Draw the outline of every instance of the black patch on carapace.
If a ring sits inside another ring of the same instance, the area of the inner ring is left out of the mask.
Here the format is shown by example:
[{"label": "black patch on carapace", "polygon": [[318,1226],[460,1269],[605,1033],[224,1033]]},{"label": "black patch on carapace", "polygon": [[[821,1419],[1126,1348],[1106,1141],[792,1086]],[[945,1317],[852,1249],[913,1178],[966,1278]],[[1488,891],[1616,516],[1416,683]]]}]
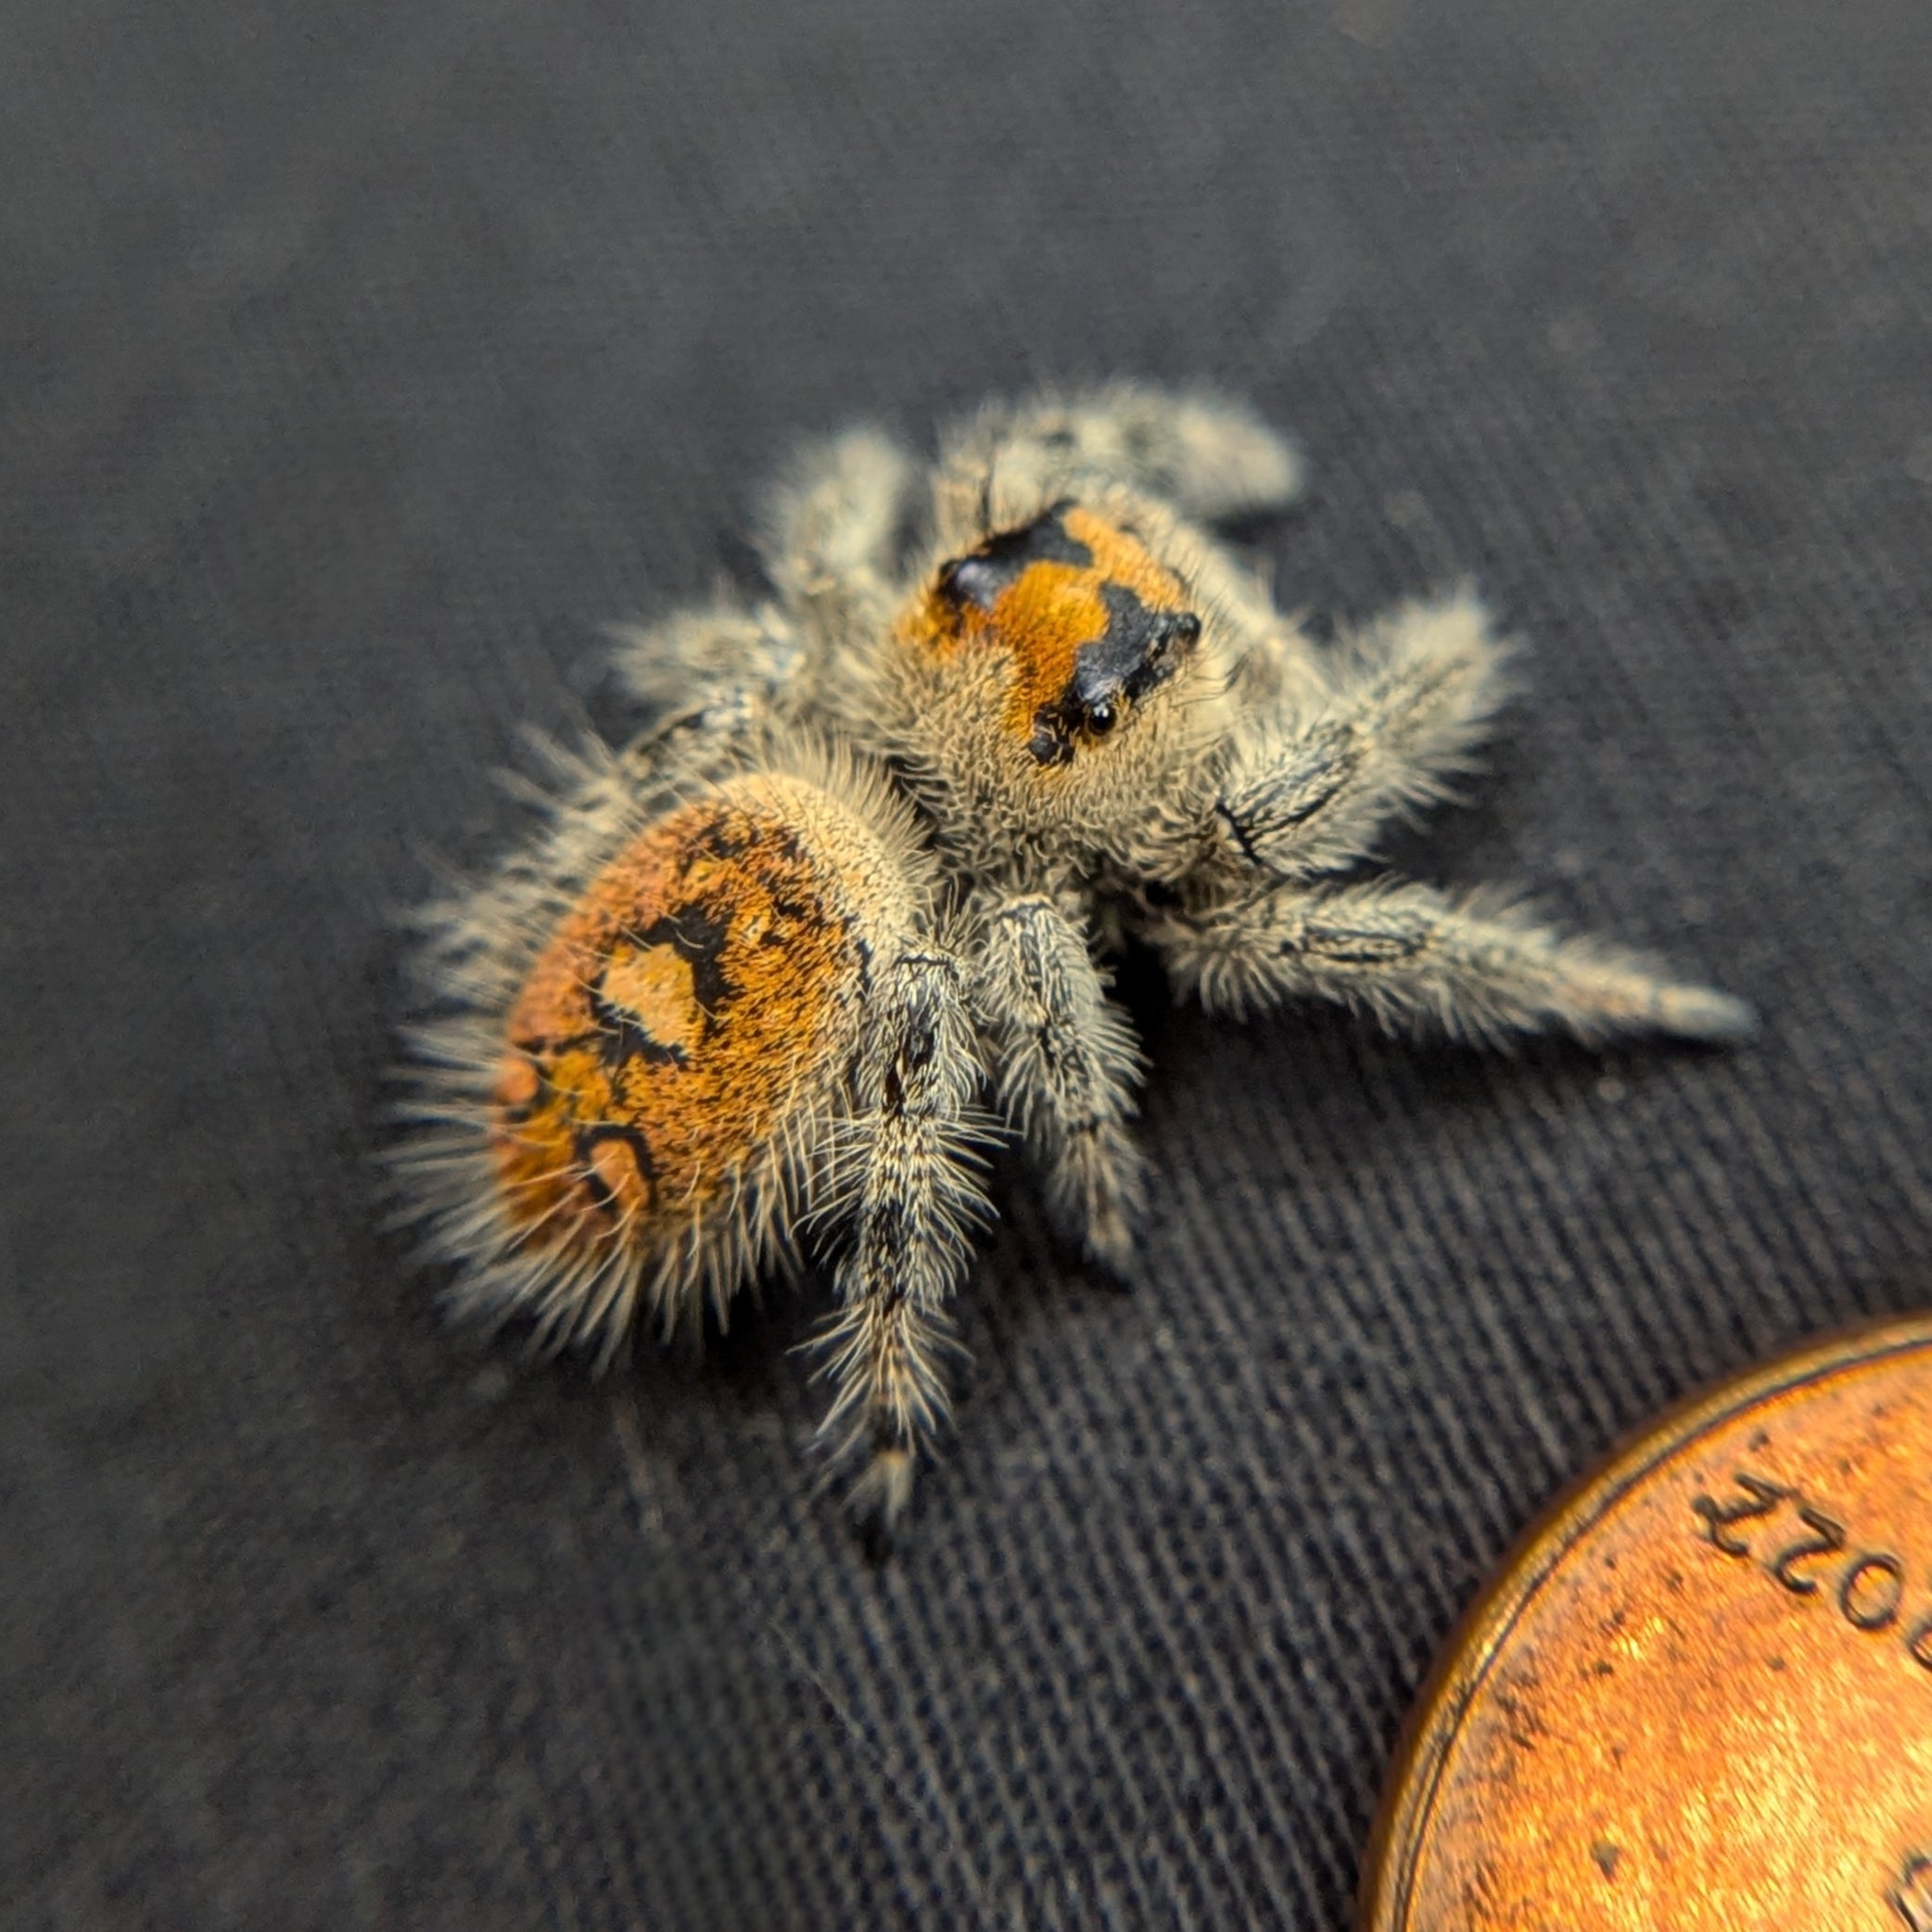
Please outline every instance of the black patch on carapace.
[{"label": "black patch on carapace", "polygon": [[1062,514],[1073,505],[1071,499],[1057,503],[1026,526],[989,537],[972,552],[942,566],[938,578],[939,593],[956,605],[969,604],[989,613],[998,596],[1036,562],[1061,562],[1085,568],[1093,563],[1092,550],[1064,529]]},{"label": "black patch on carapace", "polygon": [[1193,613],[1150,610],[1132,589],[1111,580],[1099,588],[1111,620],[1103,636],[1077,649],[1073,675],[1058,698],[1036,710],[1028,750],[1040,764],[1061,765],[1073,757],[1074,734],[1081,730],[1102,731],[1112,728],[1124,705],[1137,702],[1173,677],[1184,654],[1200,638],[1201,621]]},{"label": "black patch on carapace", "polygon": [[629,1148],[646,1190],[648,1205],[655,1206],[656,1188],[655,1164],[647,1139],[638,1128],[629,1125],[604,1122],[576,1128],[574,1136],[574,1150],[583,1188],[604,1212],[616,1212],[619,1202],[591,1163],[591,1154],[600,1144],[616,1141]]},{"label": "black patch on carapace", "polygon": [[[661,918],[642,931],[625,932],[623,940],[640,951],[667,945],[692,966],[694,998],[708,1020],[737,990],[722,972],[721,958],[730,922],[715,918],[701,907],[689,907]],[[687,1064],[688,1055],[682,1046],[655,1039],[628,1007],[604,996],[602,975],[588,993],[597,1029],[594,1040],[605,1064],[615,1068],[637,1058],[651,1063]]]}]

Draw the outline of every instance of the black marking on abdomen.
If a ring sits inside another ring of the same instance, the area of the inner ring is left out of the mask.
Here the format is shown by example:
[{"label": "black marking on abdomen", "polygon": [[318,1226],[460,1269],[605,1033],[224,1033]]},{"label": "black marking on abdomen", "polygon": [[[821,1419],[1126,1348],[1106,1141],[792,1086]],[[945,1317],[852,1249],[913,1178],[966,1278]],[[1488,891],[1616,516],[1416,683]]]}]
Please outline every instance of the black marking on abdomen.
[{"label": "black marking on abdomen", "polygon": [[646,1191],[646,1207],[655,1209],[657,1182],[655,1162],[648,1141],[639,1128],[627,1124],[602,1122],[575,1129],[574,1150],[581,1172],[580,1183],[599,1208],[611,1214],[618,1210],[617,1199],[595,1169],[591,1157],[597,1147],[607,1142],[618,1142],[629,1149]]},{"label": "black marking on abdomen", "polygon": [[668,944],[693,969],[694,995],[701,1008],[709,1015],[734,998],[738,988],[724,973],[721,961],[731,922],[730,911],[720,914],[698,903],[664,916],[642,931],[625,931],[623,939],[640,951]]},{"label": "black marking on abdomen", "polygon": [[660,1041],[645,1027],[630,1009],[604,996],[601,979],[588,996],[597,1031],[591,1036],[605,1065],[614,1069],[636,1058],[654,1064],[688,1065],[690,1056],[681,1045]]},{"label": "black marking on abdomen", "polygon": [[[705,1029],[737,989],[721,970],[721,956],[729,932],[729,920],[718,920],[700,907],[688,907],[655,921],[647,929],[623,931],[619,939],[640,952],[667,946],[692,968],[693,995]],[[595,1031],[589,1036],[558,1044],[553,1052],[574,1044],[592,1044],[606,1066],[615,1071],[634,1059],[652,1064],[688,1065],[690,1057],[682,1045],[658,1040],[627,1005],[605,995],[604,972],[588,987],[588,1000]]]}]

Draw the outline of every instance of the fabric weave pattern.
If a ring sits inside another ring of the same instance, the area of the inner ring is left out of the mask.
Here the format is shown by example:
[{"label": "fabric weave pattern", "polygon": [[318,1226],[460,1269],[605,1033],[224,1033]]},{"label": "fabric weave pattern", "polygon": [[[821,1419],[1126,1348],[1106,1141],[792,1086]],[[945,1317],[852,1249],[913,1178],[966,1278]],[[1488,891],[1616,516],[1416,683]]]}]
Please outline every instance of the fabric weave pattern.
[{"label": "fabric weave pattern", "polygon": [[[0,539],[7,1060],[1,1589],[0,1918],[33,1926],[1343,1927],[1376,1791],[1403,1713],[1462,1605],[1550,1492],[1671,1397],[1817,1328],[1926,1302],[1932,1278],[1932,16],[1923,7],[1340,0],[1333,6],[718,5],[337,0],[287,14],[16,0],[0,20]],[[1567,922],[1648,943],[1760,1007],[1765,1035],[1739,1053],[1415,1050],[1323,1014],[1235,1028],[1175,1007],[1143,961],[1122,983],[1154,1061],[1144,1110],[1155,1208],[1134,1294],[1083,1277],[1010,1164],[1002,1220],[964,1295],[957,1437],[888,1568],[861,1561],[807,1451],[818,1399],[788,1358],[824,1292],[774,1293],[717,1342],[601,1383],[451,1338],[369,1205],[397,988],[395,912],[426,891],[425,852],[482,858],[513,826],[489,782],[520,725],[609,715],[596,627],[693,597],[739,566],[752,489],[793,439],[868,414],[906,430],[1036,378],[1211,377],[1298,432],[1316,467],[1308,507],[1253,532],[1285,603],[1347,618],[1468,573],[1526,644],[1529,687],[1473,799],[1390,856],[1430,879],[1517,878]]]}]

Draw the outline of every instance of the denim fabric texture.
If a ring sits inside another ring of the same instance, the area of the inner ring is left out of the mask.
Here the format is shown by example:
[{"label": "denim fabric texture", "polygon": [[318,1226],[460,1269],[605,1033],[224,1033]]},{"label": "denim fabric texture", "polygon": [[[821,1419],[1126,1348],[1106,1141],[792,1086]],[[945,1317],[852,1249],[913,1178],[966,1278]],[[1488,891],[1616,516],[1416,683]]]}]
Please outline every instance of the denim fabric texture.
[{"label": "denim fabric texture", "polygon": [[[1824,1328],[1932,1296],[1932,7],[1659,0],[754,6],[738,0],[321,0],[297,6],[12,0],[0,14],[0,939],[6,1027],[0,1404],[0,1920],[12,1928],[1343,1928],[1386,1758],[1435,1650],[1515,1532],[1622,1431],[1702,1380]],[[956,1435],[888,1566],[864,1561],[809,1451],[820,1398],[796,1356],[824,1285],[743,1303],[728,1336],[598,1381],[451,1334],[370,1205],[400,990],[396,915],[518,824],[491,782],[523,726],[614,718],[598,626],[666,609],[743,570],[752,493],[795,439],[868,415],[904,431],[1045,377],[1211,378],[1299,433],[1315,467],[1306,507],[1252,531],[1286,604],[1344,619],[1470,575],[1526,644],[1527,688],[1470,802],[1391,851],[1424,878],[1521,882],[1555,917],[1655,948],[1760,1005],[1764,1034],[1743,1051],[1414,1049],[1325,1011],[1237,1027],[1175,1006],[1145,960],[1122,976],[1152,1057],[1142,1123],[1156,1183],[1138,1287],[1115,1292],[1057,1246],[1019,1169],[963,1300]]]}]

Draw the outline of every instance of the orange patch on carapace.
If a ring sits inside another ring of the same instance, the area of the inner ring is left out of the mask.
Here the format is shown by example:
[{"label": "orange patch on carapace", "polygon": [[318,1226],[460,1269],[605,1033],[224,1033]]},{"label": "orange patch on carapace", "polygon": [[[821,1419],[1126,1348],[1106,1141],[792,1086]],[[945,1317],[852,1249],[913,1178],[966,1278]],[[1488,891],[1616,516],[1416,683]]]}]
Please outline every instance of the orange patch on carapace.
[{"label": "orange patch on carapace", "polygon": [[636,1252],[656,1250],[766,1152],[795,1111],[809,1104],[850,1045],[866,957],[856,913],[837,871],[808,845],[785,807],[782,783],[728,785],[650,825],[597,875],[538,958],[510,1012],[493,1102],[492,1144],[505,1214],[520,1238],[555,1251],[620,1242]]},{"label": "orange patch on carapace", "polygon": [[[1074,543],[1090,553],[1090,562],[1037,556],[1024,563],[986,608],[947,595],[943,574],[914,608],[900,631],[907,641],[946,652],[970,645],[994,644],[1009,652],[1016,668],[1002,720],[1022,740],[1031,737],[1038,713],[1056,705],[1073,682],[1080,649],[1104,638],[1113,618],[1102,591],[1110,584],[1133,592],[1150,611],[1180,613],[1189,606],[1180,578],[1159,562],[1138,538],[1076,503],[1048,514]],[[975,555],[985,555],[1003,540],[994,539]]]}]

